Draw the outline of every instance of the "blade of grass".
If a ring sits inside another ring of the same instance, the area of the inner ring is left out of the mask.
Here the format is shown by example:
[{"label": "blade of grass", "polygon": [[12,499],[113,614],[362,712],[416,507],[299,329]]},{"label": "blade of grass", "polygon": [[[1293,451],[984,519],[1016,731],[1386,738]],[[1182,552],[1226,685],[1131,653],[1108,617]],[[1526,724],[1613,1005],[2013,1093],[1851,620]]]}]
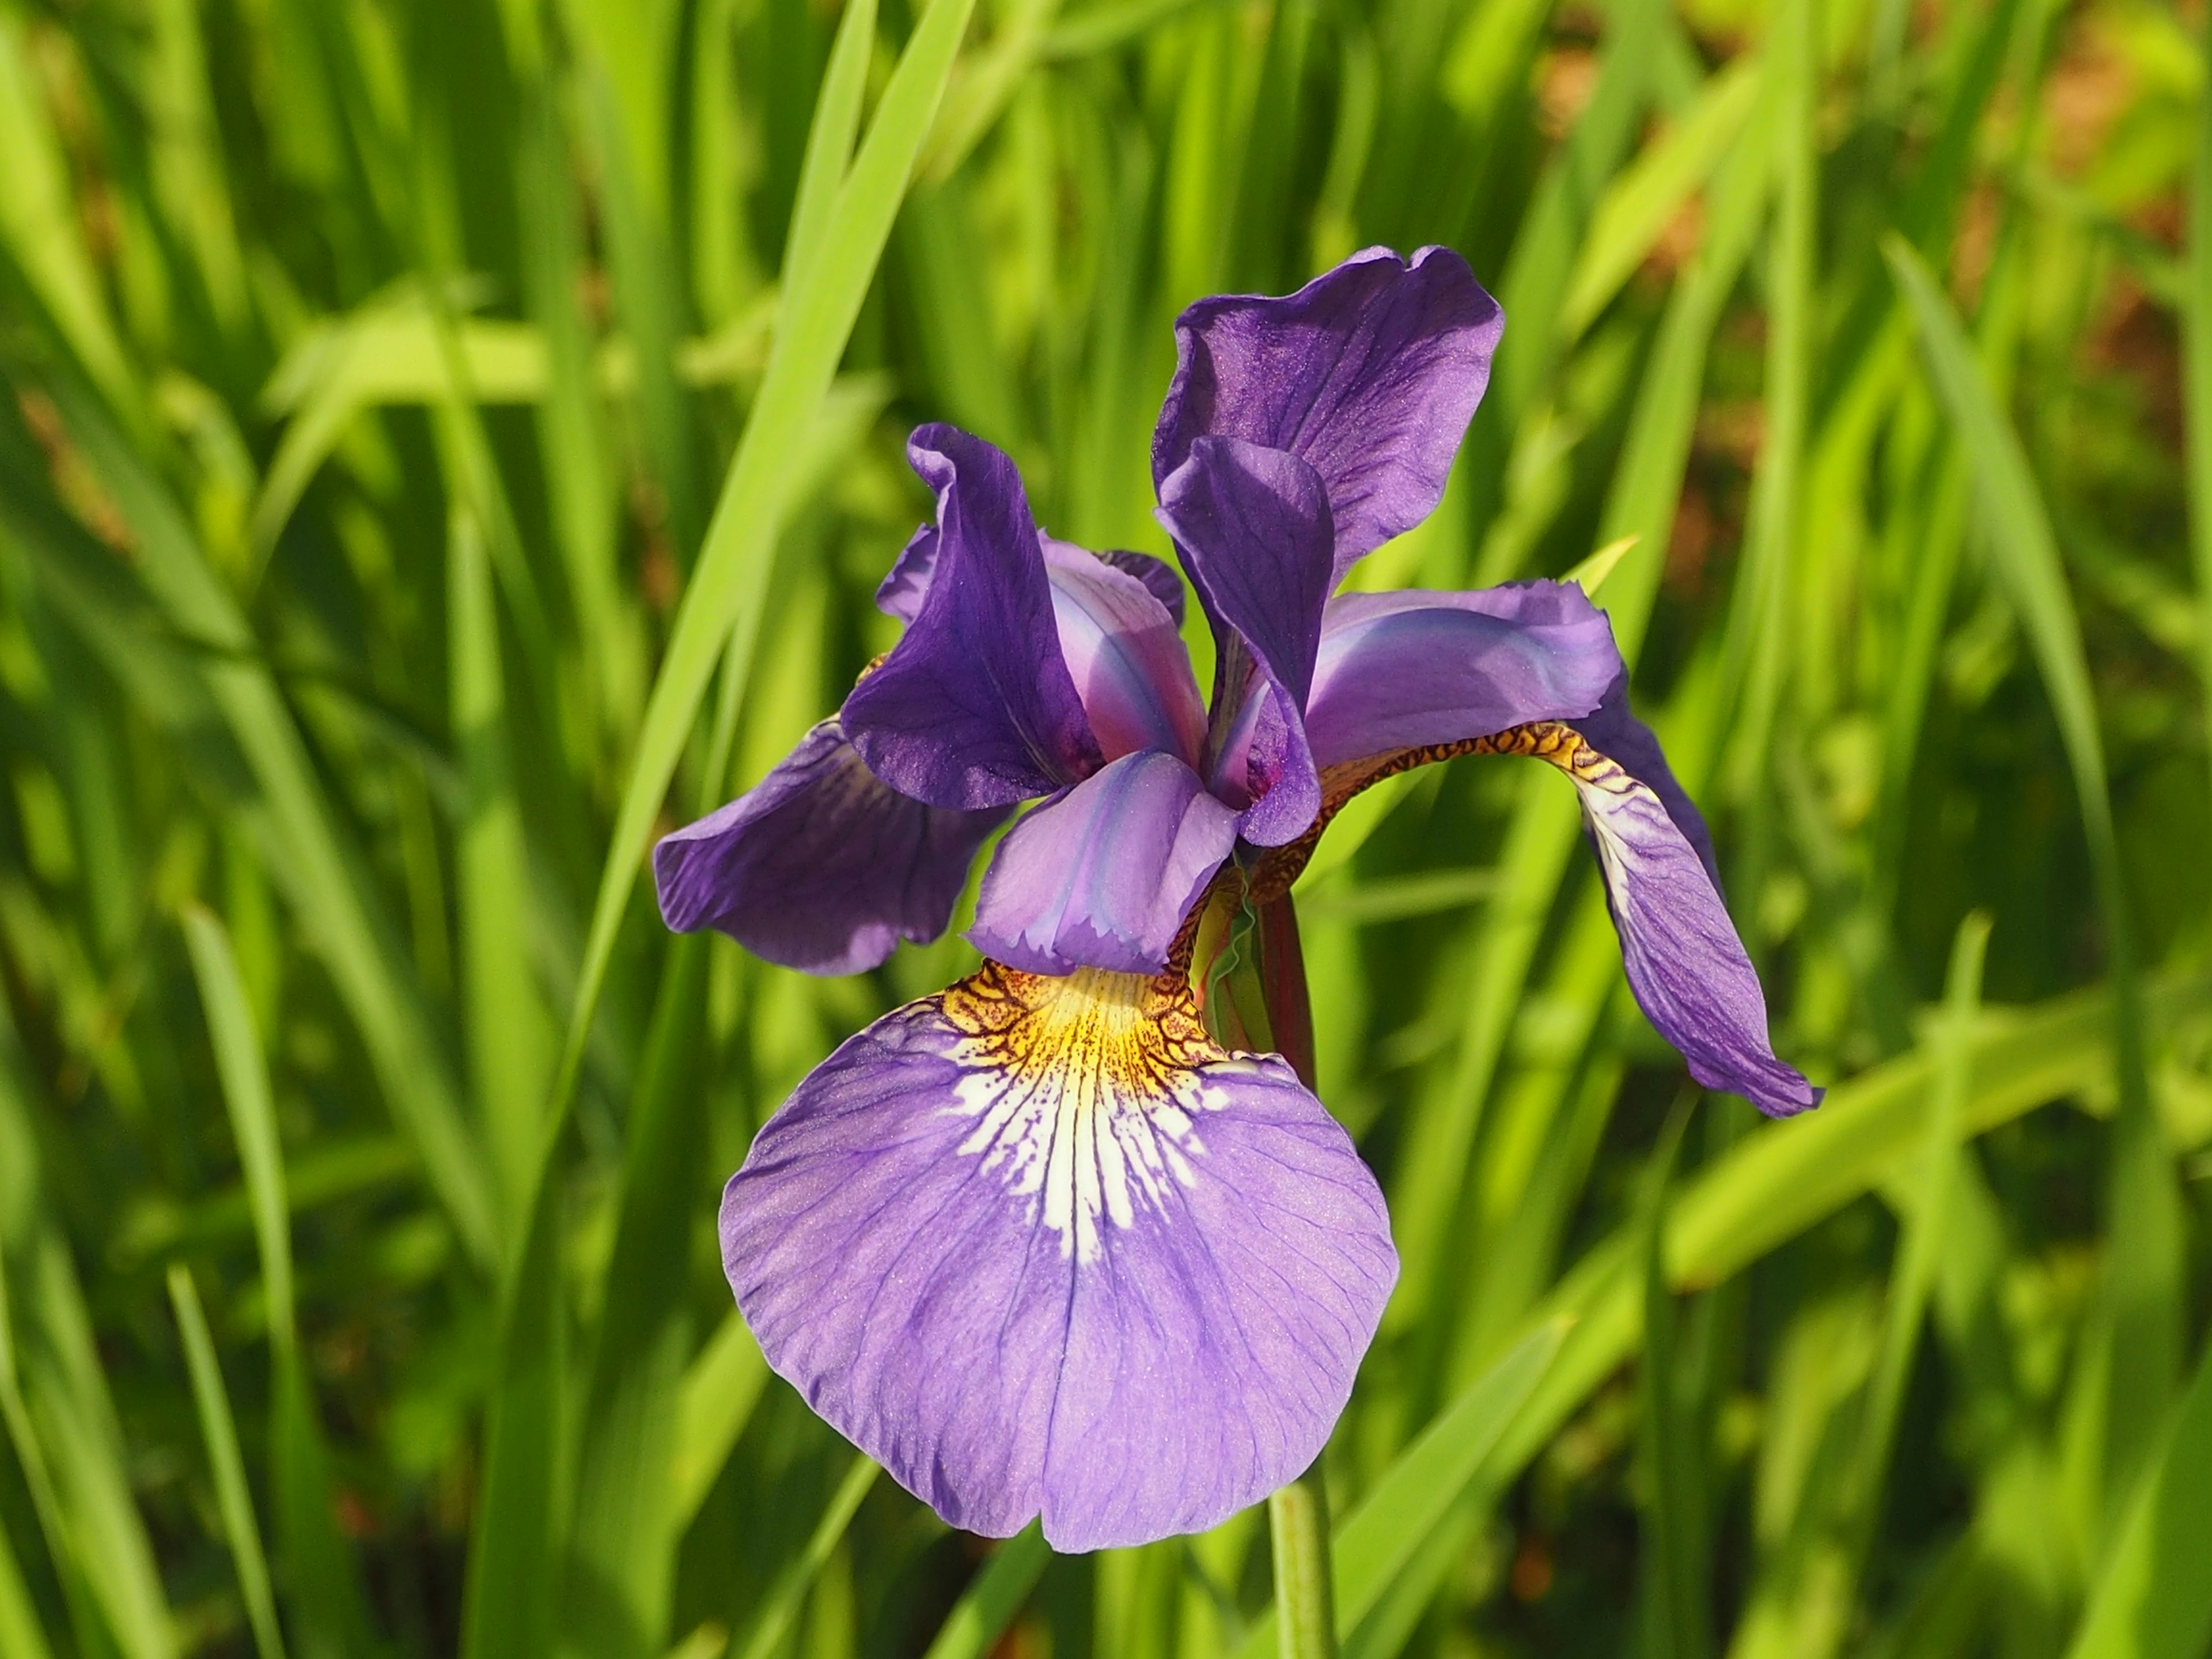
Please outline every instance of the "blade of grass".
[{"label": "blade of grass", "polygon": [[1040,1523],[1033,1522],[998,1547],[948,1615],[922,1659],[988,1659],[1027,1598],[1053,1553],[1042,1539]]},{"label": "blade of grass", "polygon": [[786,1566],[768,1593],[740,1654],[742,1659],[769,1659],[778,1651],[798,1613],[800,1601],[840,1541],[880,1470],[865,1454],[855,1457],[799,1556]]},{"label": "blade of grass", "polygon": [[1666,1267],[1665,1244],[1670,1188],[1690,1107],[1697,1097],[1694,1091],[1676,1103],[1646,1171],[1642,1231],[1644,1325],[1641,1358],[1639,1449],[1648,1471],[1649,1495],[1644,1509],[1649,1542],[1641,1553],[1644,1650],[1655,1659],[1703,1659],[1711,1650],[1703,1448],[1693,1441],[1704,1428],[1680,1366],[1675,1300]]},{"label": "blade of grass", "polygon": [[2174,1387],[2181,1357],[2184,1269],[2180,1200],[2149,1091],[2140,990],[2125,873],[2112,817],[2106,757],[2090,674],[2057,541],[2026,454],[1991,390],[1955,313],[1927,266],[1904,240],[1892,234],[1883,248],[1914,316],[1932,380],[1967,453],[1985,520],[1992,559],[2032,646],[2069,760],[2104,921],[2114,995],[2113,1035],[2120,1099],[2108,1204],[2109,1237],[2100,1341],[2110,1348],[2109,1398],[2100,1482],[2109,1507],[2129,1490]]},{"label": "blade of grass", "polygon": [[[2191,545],[2199,602],[2198,642],[2207,709],[2212,709],[2212,627],[2200,619],[2212,617],[2212,98],[2200,94],[2197,101],[2196,143],[2190,183],[2188,231],[2188,289],[2181,316],[2184,341],[2183,386],[2186,422],[2186,483]],[[2205,31],[2204,75],[2212,84],[2212,31]]]},{"label": "blade of grass", "polygon": [[2212,1639],[2212,1573],[2205,1570],[2204,1541],[2212,1536],[2212,1346],[2208,1346],[2162,1445],[2148,1463],[2094,1588],[2068,1659],[2198,1659]]},{"label": "blade of grass", "polygon": [[677,1418],[673,1507],[679,1534],[696,1515],[749,1419],[769,1376],[767,1364],[741,1317],[733,1308],[685,1373]]},{"label": "blade of grass", "polygon": [[368,1648],[366,1602],[350,1549],[336,1526],[329,1457],[311,1382],[297,1338],[289,1218],[283,1162],[264,1054],[227,932],[213,913],[196,905],[183,912],[183,927],[216,1053],[224,1101],[239,1149],[261,1261],[271,1345],[271,1455],[278,1539],[301,1648],[309,1655],[361,1653]]},{"label": "blade of grass", "polygon": [[[1545,1322],[1499,1358],[1397,1456],[1354,1509],[1334,1528],[1332,1543],[1338,1635],[1349,1644],[1433,1531],[1445,1523],[1471,1483],[1495,1452],[1499,1437],[1538,1386],[1559,1352],[1568,1327],[1559,1321]],[[1252,1626],[1242,1650],[1242,1659],[1265,1659],[1276,1650],[1277,1624],[1272,1609]]]},{"label": "blade of grass", "polygon": [[174,1263],[168,1272],[168,1288],[185,1352],[194,1400],[216,1485],[218,1506],[256,1648],[263,1659],[284,1659],[285,1650],[277,1624],[268,1567],[247,1483],[235,1425],[213,1343],[191,1276],[182,1263]]}]

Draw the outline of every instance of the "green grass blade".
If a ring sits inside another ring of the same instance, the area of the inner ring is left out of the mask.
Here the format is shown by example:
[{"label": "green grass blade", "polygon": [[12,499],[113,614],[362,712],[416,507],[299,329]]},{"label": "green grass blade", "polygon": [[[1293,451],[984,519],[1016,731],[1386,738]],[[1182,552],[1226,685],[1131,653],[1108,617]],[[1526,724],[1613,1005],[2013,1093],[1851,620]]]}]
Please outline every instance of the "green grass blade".
[{"label": "green grass blade", "polygon": [[686,1371],[678,1407],[672,1502],[679,1531],[695,1516],[721,1471],[759,1398],[769,1376],[767,1364],[741,1317],[733,1309]]},{"label": "green grass blade", "polygon": [[697,1212],[688,1200],[706,1158],[705,1081],[696,1060],[704,1048],[709,937],[677,939],[669,951],[651,1036],[631,1112],[622,1204],[585,1409],[569,1558],[575,1577],[564,1634],[580,1652],[602,1659],[653,1659],[665,1644],[675,1551],[685,1515],[677,1508],[673,1467],[685,1366],[690,1346],[690,1243]]},{"label": "green grass blade", "polygon": [[[1436,1530],[1443,1525],[1498,1444],[1499,1437],[1540,1383],[1560,1349],[1566,1326],[1552,1321],[1526,1336],[1456,1399],[1400,1455],[1334,1532],[1334,1589],[1339,1634],[1348,1644]],[[1276,1625],[1272,1611],[1254,1625],[1241,1651],[1244,1659],[1264,1659],[1276,1650]]]},{"label": "green grass blade", "polygon": [[217,1502],[256,1647],[262,1659],[284,1659],[285,1649],[277,1623],[267,1564],[248,1486],[235,1425],[213,1343],[191,1276],[183,1264],[173,1264],[168,1273],[168,1288],[185,1347],[194,1399],[216,1488]]},{"label": "green grass blade", "polygon": [[842,11],[811,119],[787,238],[784,292],[798,292],[808,281],[848,168],[860,123],[869,64],[875,46],[877,8],[874,0],[855,0]]},{"label": "green grass blade", "polygon": [[649,701],[594,906],[556,1100],[569,1094],[638,865],[702,697],[726,643],[749,664],[766,593],[790,462],[827,393],[943,91],[974,0],[933,0],[895,70],[823,235],[817,282],[791,297],[779,319],[769,368],[724,487]]},{"label": "green grass blade", "polygon": [[15,1659],[52,1659],[52,1650],[4,1528],[0,1527],[0,1651]]},{"label": "green grass blade", "polygon": [[[2184,393],[2186,418],[2186,484],[2200,617],[2212,614],[2212,96],[2197,100],[2196,141],[2189,198],[2189,284],[2181,319],[2184,340]],[[2202,676],[2208,709],[2212,709],[2212,629],[2199,622],[2198,635]],[[2204,75],[2212,78],[2212,32],[2206,33]]]},{"label": "green grass blade", "polygon": [[2150,1460],[2094,1588],[2068,1659],[2200,1659],[2212,1637],[2212,1573],[2206,1571],[2205,1544],[2212,1535],[2212,1347],[2208,1347],[2163,1445]]},{"label": "green grass blade", "polygon": [[2114,1037],[2121,1102],[2112,1168],[2104,1340],[2112,1346],[2102,1484],[2109,1499],[2126,1491],[2174,1386],[2181,1356],[2184,1271],[2180,1199],[2150,1096],[2126,877],[2113,820],[2102,735],[2081,635],[2054,533],[2027,456],[1991,390],[1958,319],[1926,265],[1901,239],[1892,236],[1883,248],[1914,315],[1931,377],[1966,451],[1989,532],[1993,562],[2030,641],[2072,770],[2105,925],[2114,992]]},{"label": "green grass blade", "polygon": [[840,1541],[880,1470],[865,1454],[855,1457],[799,1556],[780,1574],[766,1597],[740,1654],[740,1659],[769,1659],[777,1652],[799,1612],[800,1601]]},{"label": "green grass blade", "polygon": [[470,1075],[484,1145],[497,1172],[508,1229],[519,1226],[532,1178],[556,1035],[534,980],[529,954],[519,944],[527,937],[532,905],[527,853],[512,779],[499,634],[489,560],[473,514],[460,508],[453,514],[447,574],[452,724],[467,794],[456,833],[463,1002]]},{"label": "green grass blade", "polygon": [[1639,1443],[1650,1484],[1641,1582],[1646,1652],[1655,1659],[1702,1659],[1711,1651],[1708,1579],[1703,1425],[1683,1369],[1679,1316],[1665,1259],[1670,1189],[1693,1092],[1677,1103],[1650,1162],[1642,1221],[1643,1348],[1641,1357]]},{"label": "green grass blade", "polygon": [[236,1141],[262,1268],[271,1340],[281,1352],[293,1346],[295,1324],[289,1211],[282,1150],[262,1045],[227,933],[214,914],[195,904],[184,912],[181,923],[202,998],[231,1127]]},{"label": "green grass blade", "polygon": [[998,1547],[948,1616],[922,1659],[987,1659],[1030,1595],[1053,1553],[1043,1540],[1040,1524],[1035,1522]]}]

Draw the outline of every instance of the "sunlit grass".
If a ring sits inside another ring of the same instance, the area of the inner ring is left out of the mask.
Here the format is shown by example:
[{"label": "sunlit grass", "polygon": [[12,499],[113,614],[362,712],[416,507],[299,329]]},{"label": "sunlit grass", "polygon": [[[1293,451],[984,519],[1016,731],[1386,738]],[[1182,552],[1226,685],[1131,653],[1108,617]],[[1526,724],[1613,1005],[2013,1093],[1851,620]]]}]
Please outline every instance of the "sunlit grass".
[{"label": "sunlit grass", "polygon": [[1255,1511],[1200,1538],[1080,1559],[951,1534],[767,1376],[715,1262],[714,1196],[762,1119],[843,1034],[973,961],[954,938],[851,980],[814,981],[661,929],[640,876],[651,836],[754,781],[890,639],[871,592],[928,503],[901,459],[912,423],[951,419],[1007,447],[1055,532],[1162,554],[1146,454],[1181,306],[1207,292],[1286,289],[1368,242],[1457,246],[1507,307],[1507,340],[1443,508],[1362,568],[1364,585],[1452,586],[1561,573],[1633,536],[1598,590],[1677,769],[1716,823],[1731,906],[1770,988],[1778,1048],[1832,1094],[1790,1125],[1705,1098],[1634,1011],[1565,784],[1514,763],[1464,761],[1363,802],[1302,885],[1324,1094],[1385,1182],[1406,1273],[1328,1460],[1347,1654],[2201,1657],[2212,1631],[2212,1371],[2202,1364],[2212,1125],[2207,686],[2212,680],[2212,149],[2198,20],[2141,0],[0,0],[0,1656],[427,1654],[1204,1656],[1273,1652],[1267,1525]]}]

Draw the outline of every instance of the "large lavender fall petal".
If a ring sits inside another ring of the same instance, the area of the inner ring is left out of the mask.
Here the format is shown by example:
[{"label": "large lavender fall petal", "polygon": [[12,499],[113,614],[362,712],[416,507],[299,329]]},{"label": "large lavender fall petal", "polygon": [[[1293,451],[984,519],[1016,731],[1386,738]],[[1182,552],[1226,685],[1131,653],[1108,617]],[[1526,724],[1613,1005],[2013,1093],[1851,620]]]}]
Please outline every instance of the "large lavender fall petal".
[{"label": "large lavender fall petal", "polygon": [[1190,767],[1171,755],[1152,750],[1119,758],[1067,793],[1030,811],[1000,843],[986,873],[969,939],[986,957],[1037,973],[1066,974],[1081,966],[1147,974],[1160,972],[1185,914],[1236,843],[1239,816],[1209,793]]},{"label": "large lavender fall petal", "polygon": [[860,972],[883,962],[901,938],[925,943],[944,932],[978,848],[1008,814],[1006,808],[969,812],[935,808],[898,793],[872,775],[834,719],[819,723],[752,789],[702,820],[662,838],[653,854],[659,902],[667,926],[680,933],[710,927],[724,931],[766,960],[819,975]]},{"label": "large lavender fall petal", "polygon": [[[1158,519],[1173,537],[1219,640],[1240,645],[1259,672],[1253,686],[1218,677],[1215,697],[1236,710],[1241,697],[1272,696],[1273,745],[1245,746],[1262,763],[1237,779],[1255,799],[1243,833],[1255,845],[1272,846],[1293,839],[1308,827],[1321,802],[1318,781],[1307,745],[1303,720],[1332,578],[1330,506],[1320,476],[1296,455],[1233,439],[1206,436],[1193,443],[1187,460],[1161,485]],[[1223,754],[1232,763],[1246,758],[1233,745]],[[1246,730],[1261,711],[1244,704]]]},{"label": "large lavender fall petal", "polygon": [[1293,1476],[1316,1456],[1343,1407],[1397,1272],[1381,1194],[1342,1130],[1277,1057],[1231,1057],[1208,1042],[1181,982],[1091,973],[1048,979],[989,965],[974,979],[879,1019],[817,1068],[763,1129],[723,1198],[721,1232],[725,1272],[767,1359],[825,1418],[952,1525],[1005,1537],[1042,1512],[1046,1539],[1062,1552],[1129,1545],[1212,1526]]},{"label": "large lavender fall petal", "polygon": [[1328,605],[1304,723],[1315,763],[1322,768],[1407,748],[1451,743],[1528,722],[1589,714],[1623,670],[1606,617],[1572,585],[1538,580],[1467,592],[1397,592],[1339,594]]},{"label": "large lavender fall petal", "polygon": [[1358,558],[1425,518],[1440,498],[1457,447],[1485,389],[1504,322],[1502,312],[1456,252],[1431,246],[1406,261],[1388,248],[1367,248],[1287,297],[1216,296],[1190,305],[1176,323],[1178,362],[1154,437],[1152,461],[1156,486],[1183,464],[1197,440],[1210,433],[1294,453],[1314,466],[1325,482],[1335,522],[1334,570],[1339,578]]},{"label": "large lavender fall petal", "polygon": [[1770,1116],[1788,1116],[1817,1105],[1822,1092],[1773,1054],[1760,983],[1705,866],[1651,787],[1588,744],[1576,744],[1570,755],[1559,758],[1577,786],[1588,830],[1599,858],[1632,990],[1651,1024],[1682,1055],[1699,1084],[1741,1095]]},{"label": "large lavender fall petal", "polygon": [[939,525],[933,561],[924,535],[909,544],[878,602],[903,609],[908,577],[927,585],[905,635],[878,666],[855,687],[842,711],[845,729],[872,770],[900,792],[941,807],[972,809],[1006,805],[1064,787],[1096,769],[1101,757],[1058,643],[1051,592],[1037,532],[1014,464],[993,446],[948,425],[917,428],[908,445],[909,462],[939,496]]}]

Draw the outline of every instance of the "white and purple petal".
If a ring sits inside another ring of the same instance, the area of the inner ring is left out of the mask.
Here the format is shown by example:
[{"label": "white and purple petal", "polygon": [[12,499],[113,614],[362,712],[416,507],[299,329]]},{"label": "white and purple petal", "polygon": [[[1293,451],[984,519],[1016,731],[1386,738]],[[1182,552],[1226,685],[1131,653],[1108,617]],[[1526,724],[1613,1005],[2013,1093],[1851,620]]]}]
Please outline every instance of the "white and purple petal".
[{"label": "white and purple petal", "polygon": [[988,965],[974,979],[889,1015],[838,1048],[767,1124],[726,1193],[720,1218],[724,1268],[768,1361],[826,1419],[952,1525],[1005,1537],[1041,1514],[1047,1540],[1063,1552],[1128,1545],[1209,1527],[1264,1496],[1310,1463],[1341,1411],[1397,1272],[1381,1193],[1342,1130],[1277,1057],[1230,1056],[1207,1040],[1181,981],[1089,972],[1051,979]]},{"label": "white and purple petal", "polygon": [[[1224,650],[1215,690],[1217,725],[1252,730],[1271,716],[1272,730],[1264,740],[1221,745],[1217,759],[1231,768],[1226,782],[1248,793],[1252,803],[1243,833],[1255,846],[1281,845],[1304,832],[1321,805],[1318,778],[1307,747],[1303,719],[1332,580],[1332,522],[1328,494],[1319,473],[1294,454],[1231,438],[1201,436],[1161,488],[1158,517],[1174,538],[1218,637],[1242,650]],[[1273,710],[1254,708],[1251,699],[1269,697]],[[1249,682],[1238,671],[1240,662],[1258,672]]]},{"label": "white and purple petal", "polygon": [[1528,722],[1589,715],[1624,671],[1607,619],[1575,585],[1537,580],[1466,592],[1400,592],[1338,594],[1327,606],[1304,728],[1316,765],[1322,769],[1406,748],[1449,744]]},{"label": "white and purple petal", "polygon": [[1325,482],[1335,522],[1334,571],[1339,578],[1358,558],[1425,518],[1440,499],[1456,449],[1485,389],[1504,321],[1500,309],[1456,252],[1431,246],[1406,261],[1388,248],[1367,248],[1286,297],[1223,295],[1197,301],[1177,321],[1178,363],[1153,440],[1154,483],[1163,485],[1205,434],[1224,435],[1295,453],[1314,466]]},{"label": "white and purple petal", "polygon": [[939,496],[934,555],[925,535],[912,541],[878,599],[896,614],[916,586],[925,589],[905,635],[878,666],[856,686],[842,711],[845,731],[870,768],[896,790],[939,807],[972,809],[1008,805],[1066,786],[1096,769],[1102,757],[1058,642],[1051,589],[1034,520],[1014,464],[994,447],[948,425],[919,427],[908,442],[909,462]]},{"label": "white and purple petal", "polygon": [[1161,972],[1186,913],[1235,846],[1240,815],[1212,795],[1189,766],[1170,753],[1145,750],[1116,760],[1063,795],[1031,811],[1001,842],[987,870],[968,940],[988,957],[1039,974],[1066,974],[1081,966],[1149,975]]},{"label": "white and purple petal", "polygon": [[869,771],[834,719],[819,723],[752,789],[702,820],[661,838],[653,854],[659,900],[666,925],[678,932],[719,928],[766,960],[823,975],[860,972],[883,962],[901,939],[926,943],[944,933],[978,848],[1008,816],[1008,809],[964,811],[933,807],[893,791]]}]

